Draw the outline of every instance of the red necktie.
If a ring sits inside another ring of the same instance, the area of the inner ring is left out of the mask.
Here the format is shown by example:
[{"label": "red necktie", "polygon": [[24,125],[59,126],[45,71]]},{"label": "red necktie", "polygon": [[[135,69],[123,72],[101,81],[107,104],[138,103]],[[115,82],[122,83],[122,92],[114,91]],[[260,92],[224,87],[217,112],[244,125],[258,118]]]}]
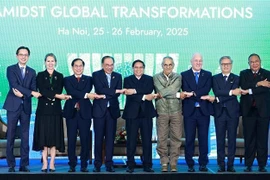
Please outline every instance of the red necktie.
[{"label": "red necktie", "polygon": [[[76,110],[78,111],[80,109],[80,105],[78,101],[75,105]],[[80,81],[80,77],[77,77],[77,81],[79,82]]]}]

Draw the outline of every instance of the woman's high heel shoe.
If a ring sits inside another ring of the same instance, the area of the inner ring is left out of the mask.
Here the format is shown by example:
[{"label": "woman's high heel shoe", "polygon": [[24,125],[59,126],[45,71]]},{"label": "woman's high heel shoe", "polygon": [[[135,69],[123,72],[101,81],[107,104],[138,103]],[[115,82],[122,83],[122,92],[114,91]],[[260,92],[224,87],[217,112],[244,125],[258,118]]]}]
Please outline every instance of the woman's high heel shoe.
[{"label": "woman's high heel shoe", "polygon": [[41,172],[47,172],[47,169],[41,169]]}]

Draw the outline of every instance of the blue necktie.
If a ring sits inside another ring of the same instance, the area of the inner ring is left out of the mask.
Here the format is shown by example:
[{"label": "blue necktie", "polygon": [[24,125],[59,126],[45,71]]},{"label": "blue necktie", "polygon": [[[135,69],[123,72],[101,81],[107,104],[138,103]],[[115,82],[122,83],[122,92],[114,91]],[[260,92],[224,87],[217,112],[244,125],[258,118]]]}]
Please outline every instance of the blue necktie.
[{"label": "blue necktie", "polygon": [[[199,74],[199,72],[196,72],[194,73],[195,77],[196,84],[198,84]],[[197,102],[195,102],[195,107],[199,107],[199,103]]]},{"label": "blue necktie", "polygon": [[20,67],[22,78],[23,80],[25,76],[24,67]]},{"label": "blue necktie", "polygon": [[194,72],[196,84],[198,84],[199,74],[199,72],[195,72],[195,74]]}]

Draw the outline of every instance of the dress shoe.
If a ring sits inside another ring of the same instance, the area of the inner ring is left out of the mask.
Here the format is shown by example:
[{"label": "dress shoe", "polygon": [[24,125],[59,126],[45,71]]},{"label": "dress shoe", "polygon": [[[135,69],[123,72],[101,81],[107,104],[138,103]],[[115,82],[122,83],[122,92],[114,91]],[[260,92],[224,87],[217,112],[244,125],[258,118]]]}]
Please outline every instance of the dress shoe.
[{"label": "dress shoe", "polygon": [[68,171],[69,172],[76,172],[76,171],[75,167],[71,167],[71,165]]},{"label": "dress shoe", "polygon": [[171,165],[170,168],[171,172],[177,172],[178,170],[177,171],[177,166],[175,165]]},{"label": "dress shoe", "polygon": [[251,172],[252,170],[251,166],[246,166],[244,170],[244,172]]},{"label": "dress shoe", "polygon": [[168,165],[166,164],[162,164],[161,168],[161,172],[168,172]]},{"label": "dress shoe", "polygon": [[225,172],[225,167],[223,166],[219,166],[218,171],[219,172]]},{"label": "dress shoe", "polygon": [[30,172],[30,170],[25,166],[23,166],[19,168],[19,171],[22,172]]},{"label": "dress shoe", "polygon": [[194,166],[188,166],[188,172],[195,172]]},{"label": "dress shoe", "polygon": [[80,171],[83,172],[89,172],[89,171],[85,166],[83,169],[82,167]]},{"label": "dress shoe", "polygon": [[267,172],[267,169],[263,166],[259,166],[259,167],[258,171],[261,172]]},{"label": "dress shoe", "polygon": [[204,165],[200,165],[199,167],[199,171],[203,172],[207,172],[208,170],[208,168]]},{"label": "dress shoe", "polygon": [[228,166],[227,168],[227,172],[236,172],[236,171],[233,166]]},{"label": "dress shoe", "polygon": [[106,171],[109,172],[115,172],[114,168],[112,167],[114,166],[109,166],[111,167],[106,167]]},{"label": "dress shoe", "polygon": [[154,172],[154,170],[150,167],[144,167],[143,170],[145,172]]},{"label": "dress shoe", "polygon": [[100,172],[100,167],[94,167],[93,172]]},{"label": "dress shoe", "polygon": [[41,173],[42,172],[46,173],[47,171],[47,169],[41,169]]},{"label": "dress shoe", "polygon": [[127,166],[126,171],[126,172],[131,173],[135,172],[134,171],[134,168],[129,166]]},{"label": "dress shoe", "polygon": [[53,169],[49,169],[49,172],[55,172],[57,170]]},{"label": "dress shoe", "polygon": [[15,168],[14,167],[10,167],[8,170],[8,172],[15,172]]}]

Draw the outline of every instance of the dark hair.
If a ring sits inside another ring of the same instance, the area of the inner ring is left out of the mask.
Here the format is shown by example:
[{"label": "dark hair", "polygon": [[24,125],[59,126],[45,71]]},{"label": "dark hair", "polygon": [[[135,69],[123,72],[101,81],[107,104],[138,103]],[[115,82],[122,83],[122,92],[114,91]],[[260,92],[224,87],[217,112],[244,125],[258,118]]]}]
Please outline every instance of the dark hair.
[{"label": "dark hair", "polygon": [[219,60],[219,64],[221,64],[221,61],[224,59],[228,59],[232,62],[230,63],[233,63],[233,61],[230,56],[222,56]]},{"label": "dark hair", "polygon": [[53,57],[56,63],[57,61],[56,57],[53,53],[49,53],[45,55],[44,61],[46,62],[46,59],[49,57]]},{"label": "dark hair", "polygon": [[143,68],[145,68],[145,64],[142,60],[138,59],[134,61],[133,61],[132,65],[132,69],[136,63],[139,62],[143,64]]},{"label": "dark hair", "polygon": [[101,63],[103,64],[105,60],[105,59],[110,58],[113,60],[113,64],[115,62],[114,58],[111,56],[104,56],[103,58],[102,56]]},{"label": "dark hair", "polygon": [[28,52],[28,56],[30,56],[30,49],[29,48],[24,46],[20,46],[16,51],[16,55],[18,55],[19,51],[22,49],[26,49]]},{"label": "dark hair", "polygon": [[72,68],[73,67],[75,62],[77,61],[81,61],[83,65],[84,66],[85,66],[85,62],[80,58],[75,58],[71,63]]},{"label": "dark hair", "polygon": [[258,54],[254,53],[253,53],[249,55],[248,60],[249,61],[251,60],[249,59],[253,56],[257,56],[261,62],[260,56]]}]

